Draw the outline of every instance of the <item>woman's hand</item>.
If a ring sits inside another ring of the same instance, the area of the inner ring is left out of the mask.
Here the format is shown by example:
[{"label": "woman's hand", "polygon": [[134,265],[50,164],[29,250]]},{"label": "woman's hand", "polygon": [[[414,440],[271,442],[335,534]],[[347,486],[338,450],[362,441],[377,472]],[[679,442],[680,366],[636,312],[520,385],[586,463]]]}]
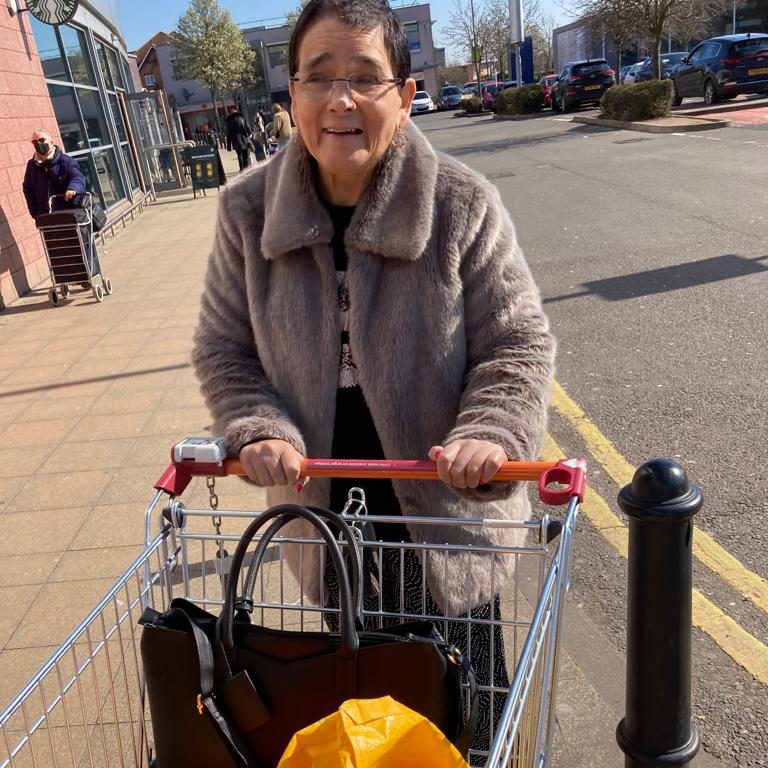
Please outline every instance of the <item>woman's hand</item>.
[{"label": "woman's hand", "polygon": [[436,463],[439,478],[448,485],[457,488],[475,488],[480,485],[488,483],[508,458],[504,450],[499,446],[488,441],[472,439],[461,439],[444,446],[433,446],[429,452],[429,458]]},{"label": "woman's hand", "polygon": [[306,483],[309,478],[302,478],[300,473],[303,456],[288,442],[278,439],[266,439],[244,446],[239,455],[240,460],[249,478],[262,487],[269,487],[280,485],[294,484],[299,491]]}]

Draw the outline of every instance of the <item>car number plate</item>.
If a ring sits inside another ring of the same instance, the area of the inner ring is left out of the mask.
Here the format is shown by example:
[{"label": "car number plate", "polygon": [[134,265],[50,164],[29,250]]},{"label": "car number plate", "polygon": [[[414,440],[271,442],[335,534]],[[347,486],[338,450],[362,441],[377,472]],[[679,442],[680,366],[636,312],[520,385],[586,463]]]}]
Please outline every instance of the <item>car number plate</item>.
[{"label": "car number plate", "polygon": [[584,90],[596,90],[601,88],[601,85],[597,84],[599,85],[589,85],[584,87]]},{"label": "car number plate", "polygon": [[768,74],[768,67],[764,67],[762,68],[752,69],[748,70],[748,75],[751,76]]}]

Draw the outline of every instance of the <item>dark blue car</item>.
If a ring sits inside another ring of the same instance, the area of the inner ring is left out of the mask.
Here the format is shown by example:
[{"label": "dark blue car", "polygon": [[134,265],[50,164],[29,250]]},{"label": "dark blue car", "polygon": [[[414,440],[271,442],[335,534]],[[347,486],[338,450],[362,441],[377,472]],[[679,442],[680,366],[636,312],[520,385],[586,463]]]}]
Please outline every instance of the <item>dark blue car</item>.
[{"label": "dark blue car", "polygon": [[462,105],[462,90],[457,86],[449,85],[442,88],[438,97],[437,106],[439,110],[454,109],[459,109]]},{"label": "dark blue car", "polygon": [[684,97],[703,97],[707,104],[714,104],[723,99],[728,99],[740,94],[768,93],[768,33],[749,33],[716,37],[702,42],[680,63],[672,70],[670,77],[673,83],[673,105],[678,106]]},{"label": "dark blue car", "polygon": [[586,103],[598,103],[605,92],[615,84],[615,74],[613,70],[605,59],[593,59],[582,61],[570,62],[564,66],[551,90],[551,102],[553,111],[565,112]]}]

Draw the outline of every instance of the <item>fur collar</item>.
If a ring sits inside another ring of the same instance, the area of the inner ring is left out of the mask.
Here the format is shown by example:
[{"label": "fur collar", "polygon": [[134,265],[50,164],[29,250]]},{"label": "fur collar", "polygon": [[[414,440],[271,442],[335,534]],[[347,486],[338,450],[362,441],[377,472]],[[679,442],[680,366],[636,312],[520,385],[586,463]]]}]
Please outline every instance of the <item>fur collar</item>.
[{"label": "fur collar", "polygon": [[[430,237],[438,166],[437,155],[419,129],[408,120],[404,132],[405,141],[402,147],[391,146],[382,159],[369,188],[357,206],[345,237],[346,247],[405,260],[417,260],[422,254]],[[319,198],[313,161],[298,133],[281,152],[270,162],[266,171],[264,224],[261,245],[264,258],[271,260],[296,249],[331,243],[333,228],[329,215]]]}]

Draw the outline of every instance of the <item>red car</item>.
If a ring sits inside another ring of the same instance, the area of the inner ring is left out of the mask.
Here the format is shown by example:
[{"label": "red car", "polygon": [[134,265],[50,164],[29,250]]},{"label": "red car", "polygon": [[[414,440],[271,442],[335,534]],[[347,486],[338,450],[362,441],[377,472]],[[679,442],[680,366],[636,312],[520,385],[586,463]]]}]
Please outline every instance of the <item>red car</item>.
[{"label": "red car", "polygon": [[543,75],[538,84],[543,88],[544,94],[544,101],[545,107],[552,107],[551,96],[552,88],[558,79],[556,74]]}]

